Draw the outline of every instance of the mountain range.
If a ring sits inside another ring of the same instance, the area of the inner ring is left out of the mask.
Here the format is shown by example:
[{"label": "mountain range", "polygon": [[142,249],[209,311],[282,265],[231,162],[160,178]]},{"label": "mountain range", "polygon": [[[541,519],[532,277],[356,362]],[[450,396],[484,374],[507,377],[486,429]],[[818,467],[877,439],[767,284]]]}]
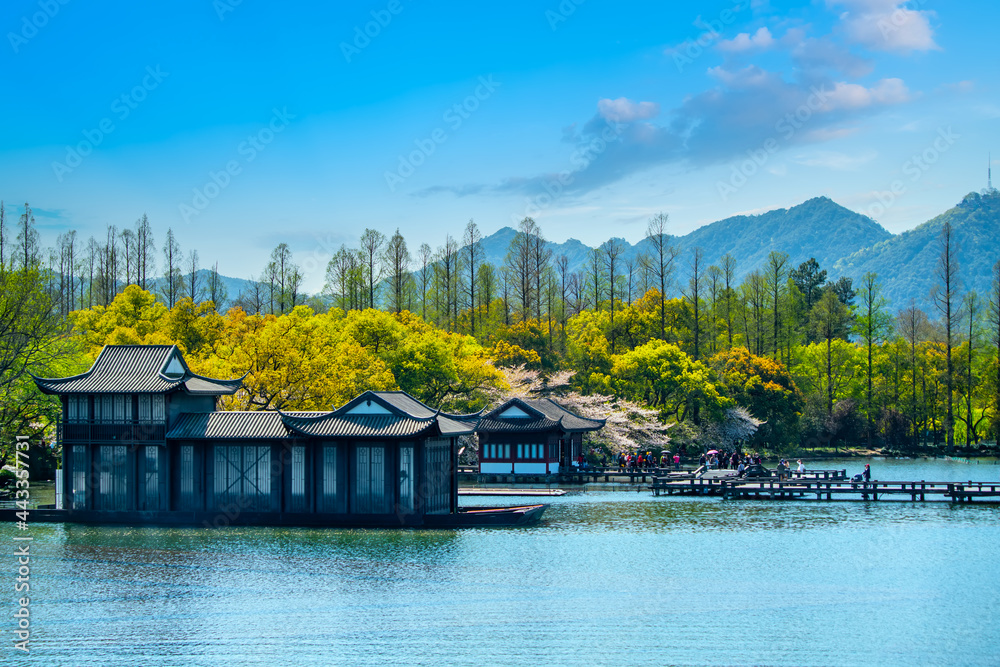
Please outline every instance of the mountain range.
[{"label": "mountain range", "polygon": [[[735,258],[737,279],[763,266],[770,251],[787,252],[792,268],[814,257],[832,281],[846,275],[857,284],[866,272],[876,272],[892,309],[900,309],[912,302],[928,310],[940,250],[938,237],[945,222],[950,222],[954,231],[962,290],[976,290],[982,297],[989,293],[992,266],[1000,259],[1000,194],[994,192],[970,193],[957,206],[909,231],[894,236],[871,218],[850,210],[825,197],[817,197],[787,209],[778,209],[755,215],[734,216],[701,227],[685,235],[671,238],[671,244],[680,249],[674,278],[686,281],[693,249],[702,248],[706,264],[717,264],[727,252]],[[546,242],[554,259],[565,254],[570,271],[583,270],[591,249],[579,240],[570,239],[562,243]],[[506,226],[482,240],[484,258],[496,265],[502,265],[515,230]],[[619,239],[625,249],[623,257],[634,257],[643,252],[650,253],[650,240],[644,239],[635,244]]]},{"label": "mountain range", "polygon": [[[1000,192],[971,193],[951,209],[909,231],[894,236],[875,221],[821,196],[786,209],[777,209],[754,215],[733,216],[701,227],[685,235],[673,237],[670,242],[681,251],[675,263],[675,280],[687,280],[692,251],[701,247],[706,265],[718,263],[727,252],[735,258],[737,280],[763,265],[772,250],[788,253],[792,268],[814,257],[832,281],[846,275],[858,285],[862,276],[869,271],[877,273],[892,311],[906,307],[912,301],[936,318],[929,295],[936,281],[940,231],[946,221],[951,223],[957,248],[961,291],[975,290],[982,296],[989,295],[992,266],[1000,259]],[[545,242],[554,259],[565,254],[570,272],[583,270],[592,248],[572,237],[563,243]],[[516,230],[505,227],[482,239],[482,259],[501,267]],[[624,250],[623,259],[652,251],[648,238],[633,244],[619,238]],[[248,284],[247,280],[222,276],[231,303]],[[202,269],[201,284],[206,284],[208,271]]]}]

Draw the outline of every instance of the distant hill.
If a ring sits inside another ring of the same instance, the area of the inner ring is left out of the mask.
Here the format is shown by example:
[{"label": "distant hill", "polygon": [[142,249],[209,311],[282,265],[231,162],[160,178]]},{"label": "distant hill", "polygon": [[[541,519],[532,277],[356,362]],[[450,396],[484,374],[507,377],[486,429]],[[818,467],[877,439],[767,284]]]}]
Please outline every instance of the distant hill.
[{"label": "distant hill", "polygon": [[[496,266],[500,266],[504,264],[509,246],[516,233],[512,227],[505,227],[484,238],[481,243],[484,261],[488,261]],[[565,254],[569,262],[570,271],[581,270],[586,261],[591,248],[578,240],[572,238],[562,243],[546,242],[546,247],[551,250],[553,259]]]},{"label": "distant hill", "polygon": [[[674,237],[671,241],[683,251],[678,266],[681,276],[686,270],[689,254],[697,246],[705,252],[705,259],[709,264],[718,262],[727,252],[737,260],[737,279],[763,265],[769,252],[776,250],[789,254],[791,263],[796,265],[814,256],[823,268],[831,268],[836,260],[893,236],[873,220],[839,205],[825,197],[818,197],[788,209],[778,209],[751,216],[736,216],[706,225],[684,236]],[[563,243],[548,242],[553,258],[566,254],[571,271],[582,270],[591,249],[576,239],[570,239]],[[504,262],[508,246],[515,233],[514,229],[506,227],[483,239],[484,257],[498,266]],[[624,242],[627,257],[651,250],[650,241],[643,239],[634,245]]]},{"label": "distant hill", "polygon": [[[225,304],[215,304],[221,309],[228,309],[238,297],[240,293],[250,284],[249,280],[220,275],[221,281],[225,287],[226,293],[226,300]],[[199,269],[197,273],[197,281],[201,289],[205,291],[211,271],[209,269]],[[148,290],[156,295],[162,293],[165,282],[162,277],[153,280],[148,283]]]},{"label": "distant hill", "polygon": [[764,265],[768,254],[772,251],[787,252],[791,265],[796,266],[813,256],[823,268],[830,269],[837,260],[867,247],[890,239],[892,235],[872,219],[854,212],[825,197],[817,197],[788,209],[778,209],[751,216],[735,216],[701,227],[675,240],[685,254],[697,247],[703,248],[707,263],[717,263],[728,252],[737,260],[737,274],[739,278]]},{"label": "distant hill", "polygon": [[994,192],[990,194],[970,193],[955,207],[913,229],[843,257],[833,267],[833,274],[849,276],[856,281],[867,272],[875,272],[880,276],[885,294],[895,309],[904,308],[912,299],[934,317],[938,314],[931,311],[930,291],[937,281],[936,270],[941,250],[939,240],[942,227],[947,222],[951,223],[956,244],[962,293],[974,289],[983,297],[989,294],[991,269],[1000,258],[1000,194]]},{"label": "distant hill", "polygon": [[[910,231],[894,236],[870,218],[850,210],[825,197],[817,197],[787,209],[777,209],[756,215],[735,216],[706,225],[671,241],[682,250],[675,269],[675,280],[686,281],[691,250],[699,246],[705,253],[706,265],[717,263],[728,252],[737,260],[737,281],[765,263],[768,253],[774,250],[788,253],[793,268],[813,256],[828,273],[831,280],[844,276],[852,277],[857,285],[864,273],[872,271],[878,274],[892,310],[904,308],[912,299],[935,318],[928,295],[936,280],[935,270],[939,253],[938,238],[944,221],[951,221],[955,232],[963,291],[974,289],[984,296],[989,292],[991,267],[1000,259],[1000,193],[970,194],[957,206]],[[482,239],[482,259],[498,267],[504,264],[508,248],[516,232],[512,227],[505,227]],[[567,258],[570,272],[583,270],[592,249],[576,238],[560,243],[546,242],[554,260],[564,254]],[[248,284],[247,280],[223,276],[230,304]],[[633,245],[623,240],[626,257],[650,251],[650,242],[644,239]],[[200,271],[202,286],[207,282],[208,270]]]}]

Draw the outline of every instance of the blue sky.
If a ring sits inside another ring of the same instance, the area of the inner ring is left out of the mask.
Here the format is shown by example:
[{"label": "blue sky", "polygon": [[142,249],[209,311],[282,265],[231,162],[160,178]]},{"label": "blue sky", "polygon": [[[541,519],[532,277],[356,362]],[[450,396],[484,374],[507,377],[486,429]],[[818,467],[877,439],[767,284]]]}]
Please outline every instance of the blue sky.
[{"label": "blue sky", "polygon": [[991,26],[1000,24],[997,3],[872,0],[817,0],[811,3],[758,0],[689,3],[578,1],[483,3],[390,1],[265,3],[258,0],[183,0],[161,3],[8,0],[0,12],[4,131],[0,149],[0,195],[10,206],[31,202],[46,244],[68,227],[101,238],[107,224],[129,225],[146,212],[160,240],[170,226],[185,250],[198,247],[203,265],[218,261],[222,273],[243,277],[259,271],[275,244],[288,241],[307,274],[307,289],[320,289],[325,262],[341,243],[354,241],[365,227],[402,231],[413,251],[424,241],[436,248],[473,217],[487,235],[530,213],[552,241],[574,237],[594,246],[612,236],[638,241],[651,214],[666,212],[677,235],[729,215],[789,206],[821,194],[876,219],[892,232],[909,229],[955,204],[965,193],[984,187],[988,150],[1000,155],[1000,106]]}]

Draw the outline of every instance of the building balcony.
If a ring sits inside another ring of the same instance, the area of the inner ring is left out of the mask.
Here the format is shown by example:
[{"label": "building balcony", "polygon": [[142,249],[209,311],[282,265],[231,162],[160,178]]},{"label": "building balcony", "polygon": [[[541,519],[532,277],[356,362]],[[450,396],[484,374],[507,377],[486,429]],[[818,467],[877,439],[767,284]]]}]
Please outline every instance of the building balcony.
[{"label": "building balcony", "polygon": [[114,442],[133,443],[151,441],[165,441],[166,424],[162,422],[141,422],[85,421],[76,422],[62,422],[59,428],[58,439],[63,442]]}]

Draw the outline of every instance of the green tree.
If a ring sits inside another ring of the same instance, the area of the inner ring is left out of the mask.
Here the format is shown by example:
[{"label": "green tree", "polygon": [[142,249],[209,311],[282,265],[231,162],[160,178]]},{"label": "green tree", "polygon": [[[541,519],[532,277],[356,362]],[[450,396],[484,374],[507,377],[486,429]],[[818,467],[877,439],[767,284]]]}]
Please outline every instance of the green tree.
[{"label": "green tree", "polygon": [[798,421],[804,402],[803,396],[786,367],[776,360],[751,354],[745,347],[737,347],[718,353],[707,362],[716,371],[724,386],[728,396],[747,409],[753,417],[765,421],[758,430],[753,441],[760,446],[770,445],[771,449],[784,447],[794,442],[798,432]]},{"label": "green tree", "polygon": [[858,292],[861,300],[857,317],[854,323],[854,331],[864,342],[867,354],[866,375],[866,436],[869,449],[872,445],[872,432],[874,428],[873,393],[874,374],[873,369],[873,350],[883,342],[892,330],[892,318],[886,310],[886,300],[882,294],[882,288],[876,273],[868,272],[863,276],[861,286]]},{"label": "green tree", "polygon": [[801,263],[797,269],[793,269],[790,274],[796,286],[803,295],[805,300],[806,311],[810,311],[821,295],[821,289],[827,281],[827,270],[821,270],[815,258],[811,258],[805,262]]},{"label": "green tree", "polygon": [[826,351],[826,377],[827,401],[826,405],[828,416],[832,415],[834,399],[833,370],[833,340],[840,338],[845,338],[849,329],[850,319],[850,312],[845,304],[840,300],[835,289],[829,288],[824,290],[822,295],[814,307],[810,315],[810,327],[817,339],[824,342]]},{"label": "green tree", "polygon": [[603,385],[617,395],[642,402],[659,409],[665,417],[675,417],[683,421],[698,404],[711,419],[721,418],[723,409],[733,406],[733,401],[720,394],[713,371],[705,364],[693,360],[676,345],[659,340],[653,340],[628,352],[612,357],[612,367],[609,374],[601,379]]}]

